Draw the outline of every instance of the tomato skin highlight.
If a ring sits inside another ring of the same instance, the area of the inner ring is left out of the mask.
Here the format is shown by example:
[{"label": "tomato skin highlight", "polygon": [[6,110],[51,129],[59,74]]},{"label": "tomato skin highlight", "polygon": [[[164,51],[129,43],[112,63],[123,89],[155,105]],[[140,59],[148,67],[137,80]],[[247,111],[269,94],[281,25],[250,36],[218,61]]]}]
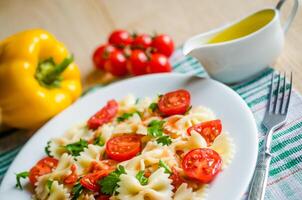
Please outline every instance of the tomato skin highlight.
[{"label": "tomato skin highlight", "polygon": [[57,167],[58,164],[58,160],[54,158],[50,157],[45,157],[36,163],[36,165],[31,168],[29,174],[29,180],[33,187],[37,180],[37,177],[47,174],[52,172],[53,169]]},{"label": "tomato skin highlight", "polygon": [[112,138],[107,142],[106,147],[106,152],[108,156],[109,157],[114,160],[121,162],[122,161],[128,160],[132,158],[138,154],[141,150],[141,142],[140,140],[141,136],[134,134],[126,134],[128,135],[117,136]]},{"label": "tomato skin highlight", "polygon": [[148,59],[144,51],[140,50],[133,50],[129,59],[127,63],[127,68],[129,72],[133,75],[137,76],[138,75],[142,75],[147,73],[146,71],[148,63]]},{"label": "tomato skin highlight", "polygon": [[110,53],[108,60],[106,60],[104,67],[105,70],[115,76],[123,76],[127,74],[128,73],[127,68],[127,60],[122,51],[118,50],[114,50],[114,51]]},{"label": "tomato skin highlight", "polygon": [[156,49],[156,52],[160,53],[168,57],[170,57],[172,54],[174,50],[174,43],[171,37],[165,34],[162,34],[157,36],[153,39],[152,46],[152,47]]},{"label": "tomato skin highlight", "polygon": [[98,171],[94,173],[91,173],[86,175],[80,180],[80,184],[87,189],[92,191],[94,192],[98,192],[100,189],[100,187],[97,182],[102,178],[108,175],[109,173],[109,172],[102,170],[104,171]]},{"label": "tomato skin highlight", "polygon": [[222,130],[222,125],[220,120],[211,120],[213,121],[208,121],[198,124],[195,125],[187,129],[187,133],[190,135],[193,130],[200,134],[206,141],[209,147],[212,144],[218,135],[220,135]]},{"label": "tomato skin highlight", "polygon": [[104,70],[105,62],[107,61],[110,54],[112,52],[115,50],[115,47],[109,44],[106,44],[99,46],[95,51],[92,57],[94,65],[97,69]]},{"label": "tomato skin highlight", "polygon": [[132,38],[130,34],[125,30],[116,30],[114,31],[110,34],[110,35],[108,40],[110,44],[114,45],[118,47],[124,47],[131,44],[132,42]]},{"label": "tomato skin highlight", "polygon": [[117,101],[113,100],[111,100],[107,102],[107,104],[91,117],[87,122],[88,127],[91,129],[96,129],[100,126],[111,121],[116,115],[118,111],[118,105]]},{"label": "tomato skin highlight", "polygon": [[146,34],[141,34],[134,38],[134,39],[132,43],[132,46],[135,48],[144,49],[142,50],[146,49],[151,46],[152,42],[152,39],[150,35]]},{"label": "tomato skin highlight", "polygon": [[190,105],[190,101],[191,99],[190,94],[187,90],[181,89],[179,90],[173,91],[165,94],[161,97],[158,103],[159,110],[163,115],[167,116],[180,114],[181,115],[185,113],[189,107]]},{"label": "tomato skin highlight", "polygon": [[198,148],[192,150],[186,154],[182,161],[182,167],[185,173],[188,177],[198,181],[202,183],[210,183],[216,176],[221,170],[222,164],[222,160],[219,154],[215,151],[211,149],[207,148]]},{"label": "tomato skin highlight", "polygon": [[151,58],[148,64],[147,69],[147,73],[160,73],[171,72],[172,70],[172,68],[167,57],[165,55],[157,53],[155,53],[151,55]]}]

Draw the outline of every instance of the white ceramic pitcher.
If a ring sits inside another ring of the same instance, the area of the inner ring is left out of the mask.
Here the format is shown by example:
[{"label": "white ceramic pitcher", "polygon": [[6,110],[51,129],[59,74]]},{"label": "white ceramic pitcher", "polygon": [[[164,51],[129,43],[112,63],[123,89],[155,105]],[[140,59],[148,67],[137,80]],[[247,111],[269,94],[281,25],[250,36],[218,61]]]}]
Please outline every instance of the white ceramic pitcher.
[{"label": "white ceramic pitcher", "polygon": [[207,71],[211,77],[225,83],[235,83],[240,82],[260,72],[270,65],[280,54],[284,43],[284,35],[288,30],[297,12],[299,5],[299,0],[293,0],[295,1],[288,18],[282,27],[280,20],[280,10],[285,0],[280,0],[275,9],[267,9],[257,12],[272,12],[272,19],[264,26],[254,32],[239,38],[223,42],[209,43],[209,41],[219,33],[236,24],[242,20],[239,20],[235,22],[214,30],[194,36],[186,41],[183,47],[183,51],[184,55],[190,55],[198,59]]}]

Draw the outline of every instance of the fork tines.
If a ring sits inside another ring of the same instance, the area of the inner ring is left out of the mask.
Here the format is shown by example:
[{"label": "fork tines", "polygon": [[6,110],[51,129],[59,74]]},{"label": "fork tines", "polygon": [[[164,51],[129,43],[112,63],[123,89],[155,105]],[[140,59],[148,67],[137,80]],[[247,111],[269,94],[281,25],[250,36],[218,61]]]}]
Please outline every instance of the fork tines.
[{"label": "fork tines", "polygon": [[[271,83],[271,87],[269,96],[269,100],[267,108],[267,112],[270,113],[281,114],[286,115],[288,111],[291,94],[292,88],[292,71],[290,74],[290,81],[288,85],[285,71],[282,76],[280,72],[279,74],[272,73]],[[276,76],[277,77],[277,81],[275,84],[274,81]],[[287,89],[288,87],[288,91],[287,93]],[[288,93],[287,95],[285,94]]]}]

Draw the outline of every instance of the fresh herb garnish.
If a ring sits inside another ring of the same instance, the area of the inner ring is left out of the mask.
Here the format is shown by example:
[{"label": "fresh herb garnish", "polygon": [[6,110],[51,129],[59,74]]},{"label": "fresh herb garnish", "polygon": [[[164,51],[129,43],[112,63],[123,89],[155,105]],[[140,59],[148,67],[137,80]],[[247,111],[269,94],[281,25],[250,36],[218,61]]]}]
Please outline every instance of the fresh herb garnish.
[{"label": "fresh herb garnish", "polygon": [[50,191],[52,186],[53,182],[52,180],[47,180],[46,184],[49,191]]},{"label": "fresh herb garnish", "polygon": [[158,94],[158,97],[159,99],[165,95],[162,94]]},{"label": "fresh herb garnish", "polygon": [[141,114],[142,115],[140,112],[136,111],[135,112],[129,113],[124,113],[120,116],[117,118],[117,122],[122,122],[128,119],[134,115],[134,114],[138,114],[140,118],[141,116],[142,118]]},{"label": "fresh herb garnish", "polygon": [[158,108],[158,104],[154,102],[149,105],[149,109],[153,112],[155,112]]},{"label": "fresh herb garnish", "polygon": [[71,200],[77,200],[82,193],[84,189],[84,188],[81,184],[80,182],[79,182],[75,184],[71,190],[72,197]]},{"label": "fresh herb garnish", "polygon": [[156,141],[158,144],[167,145],[167,146],[171,144],[172,142],[171,138],[167,135],[164,135],[163,132],[163,125],[165,122],[166,121],[152,120],[148,125],[147,131],[149,136],[156,138]]},{"label": "fresh herb garnish", "polygon": [[161,160],[159,162],[159,167],[160,167],[164,168],[164,172],[168,174],[172,174],[172,172],[168,165]]},{"label": "fresh herb garnish", "polygon": [[112,172],[107,176],[98,182],[98,183],[101,187],[101,192],[108,195],[114,195],[112,194],[116,193],[116,189],[120,186],[118,186],[118,182],[120,181],[120,175],[125,174],[126,174],[125,168],[123,166],[119,165],[116,170]]},{"label": "fresh herb garnish", "polygon": [[48,156],[52,157],[50,153],[51,153],[50,150],[50,145],[51,141],[48,141],[46,147],[44,148],[45,152]]},{"label": "fresh herb garnish", "polygon": [[148,183],[148,178],[144,176],[144,172],[145,174],[144,170],[142,170],[138,172],[135,177],[136,177],[136,178],[140,183],[142,185],[147,185]]},{"label": "fresh herb garnish", "polygon": [[168,136],[161,136],[156,139],[157,143],[162,144],[164,146],[165,145],[169,146],[172,142],[171,138]]},{"label": "fresh herb garnish", "polygon": [[95,140],[93,144],[96,145],[100,146],[104,146],[105,144],[105,142],[103,138],[99,135]]},{"label": "fresh herb garnish", "polygon": [[163,134],[163,123],[164,125],[165,121],[156,120],[152,120],[148,125],[147,131],[149,136],[156,137],[162,136]]},{"label": "fresh herb garnish", "polygon": [[80,139],[80,141],[66,145],[65,147],[69,154],[71,154],[73,156],[79,156],[80,154],[84,149],[85,148],[89,147],[88,146],[88,142],[84,140]]},{"label": "fresh herb garnish", "polygon": [[21,184],[21,179],[24,179],[28,177],[29,176],[29,172],[25,171],[17,174],[16,175],[16,182],[17,182],[15,186],[17,188],[21,189],[22,191],[23,188]]},{"label": "fresh herb garnish", "polygon": [[71,192],[72,196],[71,200],[77,200],[79,196],[80,196],[84,189],[84,188],[79,182],[77,183],[73,186],[73,187]]}]

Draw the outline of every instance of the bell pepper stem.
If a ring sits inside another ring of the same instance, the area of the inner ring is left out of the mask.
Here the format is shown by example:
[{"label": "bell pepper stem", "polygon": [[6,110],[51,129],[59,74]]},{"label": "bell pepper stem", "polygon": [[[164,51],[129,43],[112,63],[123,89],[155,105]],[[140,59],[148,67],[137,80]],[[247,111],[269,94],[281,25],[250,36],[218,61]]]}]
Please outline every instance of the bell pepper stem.
[{"label": "bell pepper stem", "polygon": [[59,64],[57,66],[52,58],[49,58],[39,63],[35,76],[35,77],[42,86],[47,87],[59,87],[60,85],[61,78],[60,76],[63,72],[73,61],[73,55],[71,55],[67,57]]}]

